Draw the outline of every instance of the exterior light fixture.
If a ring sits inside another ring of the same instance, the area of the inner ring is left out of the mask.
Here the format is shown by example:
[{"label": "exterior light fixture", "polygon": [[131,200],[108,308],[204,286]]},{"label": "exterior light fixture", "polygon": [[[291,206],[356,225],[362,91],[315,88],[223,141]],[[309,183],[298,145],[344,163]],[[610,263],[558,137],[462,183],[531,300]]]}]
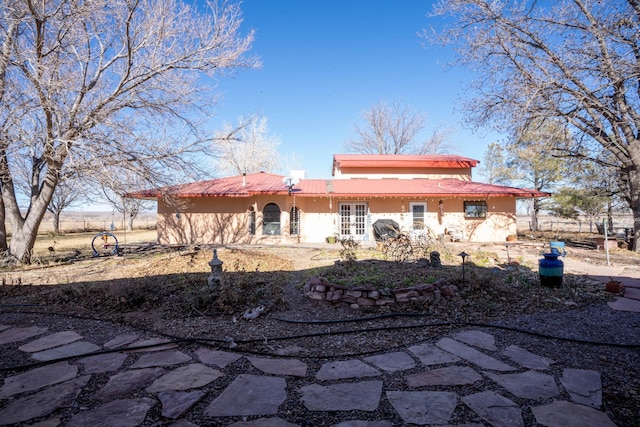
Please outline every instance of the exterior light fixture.
[{"label": "exterior light fixture", "polygon": [[460,256],[462,259],[462,280],[463,286],[465,283],[465,263],[466,257],[467,257],[470,255],[464,252],[464,251],[457,255]]}]

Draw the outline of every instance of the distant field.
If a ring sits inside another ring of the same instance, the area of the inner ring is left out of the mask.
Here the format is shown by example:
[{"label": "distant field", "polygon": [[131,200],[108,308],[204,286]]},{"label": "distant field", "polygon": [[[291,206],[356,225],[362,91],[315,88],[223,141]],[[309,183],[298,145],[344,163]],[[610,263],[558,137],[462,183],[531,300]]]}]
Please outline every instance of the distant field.
[{"label": "distant field", "polygon": [[[61,233],[69,233],[101,231],[120,231],[126,228],[126,223],[122,215],[117,212],[113,214],[110,212],[86,212],[71,211],[62,213],[60,224]],[[155,229],[156,225],[156,212],[144,212],[133,221],[133,229]],[[49,234],[54,231],[52,215],[47,214],[40,225],[39,234]]]},{"label": "distant field", "polygon": [[[79,255],[90,256],[93,252],[91,244],[97,232],[82,232],[76,233],[62,234],[58,236],[50,236],[46,234],[40,234],[36,240],[34,247],[33,253],[36,258],[47,259],[52,256],[64,258],[68,256]],[[123,247],[140,244],[157,242],[157,233],[155,229],[151,230],[138,229],[133,231],[114,231],[113,233],[117,238],[119,246]],[[49,247],[53,248],[53,253],[48,249]],[[98,238],[96,245],[101,243]]]},{"label": "distant field", "polygon": [[[577,220],[565,219],[547,215],[541,215],[538,219],[539,231],[583,232],[581,233],[597,233],[596,222],[601,223],[604,217],[594,221],[584,218],[580,218]],[[619,215],[615,214],[613,218],[614,229],[628,228],[633,226],[633,219],[632,215]],[[526,215],[517,215],[517,229],[521,232],[530,230],[530,216]]]}]

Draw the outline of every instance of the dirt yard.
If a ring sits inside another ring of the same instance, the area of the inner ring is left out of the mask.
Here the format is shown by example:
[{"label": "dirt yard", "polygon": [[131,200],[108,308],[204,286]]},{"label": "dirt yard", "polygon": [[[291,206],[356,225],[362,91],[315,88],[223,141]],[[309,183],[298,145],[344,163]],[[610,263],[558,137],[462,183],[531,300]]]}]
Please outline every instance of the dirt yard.
[{"label": "dirt yard", "polygon": [[[634,366],[622,361],[637,357],[638,313],[614,312],[605,303],[613,298],[601,284],[576,271],[566,272],[562,288],[541,287],[537,271],[537,260],[551,236],[525,237],[510,245],[449,243],[437,248],[441,256],[441,269],[415,261],[426,253],[414,253],[412,262],[395,262],[373,247],[346,251],[340,244],[284,247],[268,246],[238,246],[217,248],[217,255],[224,264],[220,284],[210,287],[207,283],[213,251],[207,247],[162,247],[155,244],[155,231],[138,231],[116,235],[123,250],[119,256],[94,256],[91,242],[95,233],[51,237],[43,236],[36,242],[33,265],[1,270],[0,309],[5,313],[28,313],[42,317],[42,322],[90,319],[115,325],[125,325],[158,333],[174,339],[202,339],[223,344],[232,338],[242,351],[279,355],[295,350],[297,356],[330,357],[350,357],[357,354],[387,351],[427,340],[469,325],[489,327],[496,338],[528,347],[535,344],[535,353],[555,358],[563,366],[596,366],[606,381],[603,396],[613,417],[624,426],[640,422],[639,374]],[[303,286],[313,275],[347,287],[378,286],[381,291],[442,280],[458,289],[455,295],[388,306],[352,308],[347,304],[312,301],[304,295]],[[567,265],[574,259],[593,265],[606,265],[605,252],[584,247],[584,241],[568,248]],[[637,270],[640,266],[639,255],[617,248],[610,253],[612,262]],[[244,319],[243,314],[262,306],[265,310],[255,319]],[[558,342],[574,349],[557,354]],[[467,252],[464,277],[459,254]]]}]

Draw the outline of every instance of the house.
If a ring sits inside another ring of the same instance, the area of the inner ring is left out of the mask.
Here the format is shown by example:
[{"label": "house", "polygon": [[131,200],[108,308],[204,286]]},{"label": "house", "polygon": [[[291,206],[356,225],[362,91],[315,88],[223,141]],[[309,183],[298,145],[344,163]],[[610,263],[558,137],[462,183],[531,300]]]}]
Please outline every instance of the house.
[{"label": "house", "polygon": [[335,235],[367,241],[380,237],[373,226],[378,220],[393,220],[402,232],[417,234],[429,232],[437,236],[444,235],[455,240],[474,241],[504,241],[508,235],[516,234],[516,199],[546,197],[548,193],[511,187],[472,182],[472,170],[479,161],[456,155],[382,155],[336,154],[333,158],[332,179],[298,179],[267,173],[257,173],[165,187],[133,193],[128,197],[158,199],[158,240],[160,244],[304,243],[325,242],[327,237]]}]

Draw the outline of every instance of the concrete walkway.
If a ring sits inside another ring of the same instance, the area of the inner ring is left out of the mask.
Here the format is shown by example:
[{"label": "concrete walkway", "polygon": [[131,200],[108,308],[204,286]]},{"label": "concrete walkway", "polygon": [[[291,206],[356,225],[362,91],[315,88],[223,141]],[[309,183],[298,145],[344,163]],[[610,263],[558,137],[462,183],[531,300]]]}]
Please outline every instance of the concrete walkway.
[{"label": "concrete walkway", "polygon": [[[200,425],[261,426],[283,426],[312,425],[287,417],[287,402],[302,404],[308,413],[341,413],[343,420],[331,425],[343,427],[379,427],[397,425],[450,425],[455,410],[462,404],[474,413],[476,422],[464,426],[524,426],[523,409],[530,411],[537,424],[549,426],[589,426],[606,427],[615,425],[602,410],[602,385],[599,371],[554,367],[555,361],[513,345],[497,346],[493,335],[474,329],[469,329],[398,351],[351,359],[316,363],[317,369],[309,369],[310,360],[291,358],[268,358],[202,347],[179,346],[159,338],[138,336],[134,334],[117,335],[102,344],[83,339],[82,332],[71,330],[49,333],[46,325],[17,326],[1,325],[0,330],[0,347],[16,345],[34,361],[52,362],[23,371],[3,373],[4,381],[0,391],[0,425],[73,426],[112,426],[165,425],[184,427],[197,425],[188,420],[200,420]],[[371,422],[362,413],[390,414]],[[89,356],[83,355],[107,350],[104,354]],[[460,392],[439,391],[448,387]],[[388,411],[378,411],[382,404]]]}]

